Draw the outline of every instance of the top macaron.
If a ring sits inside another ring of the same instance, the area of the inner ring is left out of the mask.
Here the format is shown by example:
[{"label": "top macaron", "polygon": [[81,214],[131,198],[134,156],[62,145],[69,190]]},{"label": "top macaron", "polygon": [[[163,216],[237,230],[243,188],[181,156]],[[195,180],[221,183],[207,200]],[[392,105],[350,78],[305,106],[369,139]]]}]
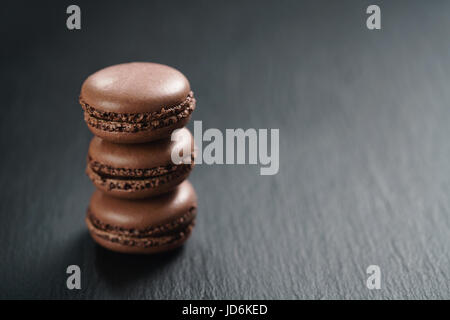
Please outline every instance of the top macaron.
[{"label": "top macaron", "polygon": [[79,100],[84,112],[84,118],[90,130],[97,136],[108,141],[116,143],[144,143],[168,137],[176,129],[185,126],[195,108],[196,102],[187,79],[182,73],[171,67],[156,63],[134,62],[111,66],[98,71],[87,78],[82,86]]}]

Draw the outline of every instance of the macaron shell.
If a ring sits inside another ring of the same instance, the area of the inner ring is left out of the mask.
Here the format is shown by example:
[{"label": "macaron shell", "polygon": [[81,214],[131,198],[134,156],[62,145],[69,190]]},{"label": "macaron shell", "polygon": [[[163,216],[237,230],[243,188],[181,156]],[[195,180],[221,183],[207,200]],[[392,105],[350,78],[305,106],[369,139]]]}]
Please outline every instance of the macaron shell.
[{"label": "macaron shell", "polygon": [[186,180],[171,192],[155,198],[136,200],[128,200],[115,198],[107,195],[99,191],[95,191],[91,199],[89,210],[94,216],[105,224],[127,229],[144,229],[152,226],[164,224],[172,221],[182,216],[192,208],[197,208],[197,197],[194,189],[190,183]]},{"label": "macaron shell", "polygon": [[170,137],[150,143],[134,144],[124,144],[120,145],[106,141],[98,137],[94,137],[91,141],[89,148],[88,154],[91,159],[105,165],[117,168],[145,169],[173,164],[171,156],[173,150],[181,150],[190,148],[193,154],[194,148],[194,140],[192,135],[188,129],[182,128],[173,134],[174,142]]},{"label": "macaron shell", "polygon": [[172,107],[184,102],[190,91],[190,84],[184,75],[176,69],[162,64],[143,62],[132,62],[111,66],[98,71],[88,77],[81,87],[81,98],[84,102],[101,111],[123,113],[135,113],[159,111],[162,107]]}]

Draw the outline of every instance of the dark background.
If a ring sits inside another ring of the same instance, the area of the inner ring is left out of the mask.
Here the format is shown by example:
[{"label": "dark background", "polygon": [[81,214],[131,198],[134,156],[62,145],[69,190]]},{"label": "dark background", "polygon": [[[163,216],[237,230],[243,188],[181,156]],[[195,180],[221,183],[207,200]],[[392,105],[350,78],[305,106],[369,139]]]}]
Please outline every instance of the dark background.
[{"label": "dark background", "polygon": [[[10,1],[1,3],[1,95],[0,298],[94,298],[179,299],[266,298],[271,299],[450,298],[450,89],[450,1],[220,1],[39,1],[32,2]],[[203,128],[280,128],[280,172],[274,176],[260,176],[258,165],[197,166],[190,178],[199,195],[199,217],[192,237],[182,249],[158,256],[126,256],[108,252],[92,243],[83,220],[93,187],[83,170],[90,136],[77,101],[82,80],[99,68],[127,61],[154,61],[174,66],[187,75],[199,103],[192,119],[203,121]],[[66,30],[66,6],[75,3],[82,8],[82,31]],[[66,289],[66,266],[77,263],[82,269],[82,291]],[[369,31],[366,27],[366,7],[371,4],[381,5],[382,31]],[[381,266],[382,290],[366,289],[366,267],[372,264]]]}]

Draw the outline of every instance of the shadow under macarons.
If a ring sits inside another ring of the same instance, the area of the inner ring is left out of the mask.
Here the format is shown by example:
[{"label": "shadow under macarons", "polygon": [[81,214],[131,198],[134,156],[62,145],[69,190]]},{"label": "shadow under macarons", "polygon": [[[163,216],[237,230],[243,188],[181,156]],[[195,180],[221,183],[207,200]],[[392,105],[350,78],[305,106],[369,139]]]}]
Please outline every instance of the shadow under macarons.
[{"label": "shadow under macarons", "polygon": [[100,278],[104,280],[114,289],[122,289],[136,282],[144,279],[148,280],[158,274],[158,273],[181,257],[184,250],[184,245],[169,251],[148,255],[130,254],[126,254],[110,251],[96,244],[94,252],[94,264]]}]

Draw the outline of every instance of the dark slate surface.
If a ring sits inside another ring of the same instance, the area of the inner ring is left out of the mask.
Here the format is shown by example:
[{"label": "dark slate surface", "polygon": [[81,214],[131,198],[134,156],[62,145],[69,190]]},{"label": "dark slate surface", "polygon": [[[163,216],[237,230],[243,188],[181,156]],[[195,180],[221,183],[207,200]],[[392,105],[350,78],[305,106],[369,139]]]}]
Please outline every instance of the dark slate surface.
[{"label": "dark slate surface", "polygon": [[[382,7],[382,31],[367,31],[365,8],[372,2],[231,1],[110,2],[77,1],[82,10],[82,30],[75,32],[65,29],[67,1],[32,3],[13,1],[1,4],[1,142],[0,298],[134,298],[139,299],[268,298],[272,299],[375,298],[449,298],[450,192],[450,82],[449,1],[375,1]],[[92,242],[83,223],[84,215],[93,187],[83,172],[90,134],[83,121],[77,98],[84,77],[104,66],[134,60],[160,62],[177,67],[187,75],[199,101],[193,119],[203,121],[204,128],[280,128],[280,172],[274,176],[260,176],[258,166],[198,166],[191,177],[200,199],[199,222],[191,239],[183,249],[164,255],[144,257],[123,256],[104,251]],[[67,291],[65,269],[72,263],[82,268],[82,291]],[[365,287],[367,265],[378,264],[382,271],[382,290],[370,291]]]}]

